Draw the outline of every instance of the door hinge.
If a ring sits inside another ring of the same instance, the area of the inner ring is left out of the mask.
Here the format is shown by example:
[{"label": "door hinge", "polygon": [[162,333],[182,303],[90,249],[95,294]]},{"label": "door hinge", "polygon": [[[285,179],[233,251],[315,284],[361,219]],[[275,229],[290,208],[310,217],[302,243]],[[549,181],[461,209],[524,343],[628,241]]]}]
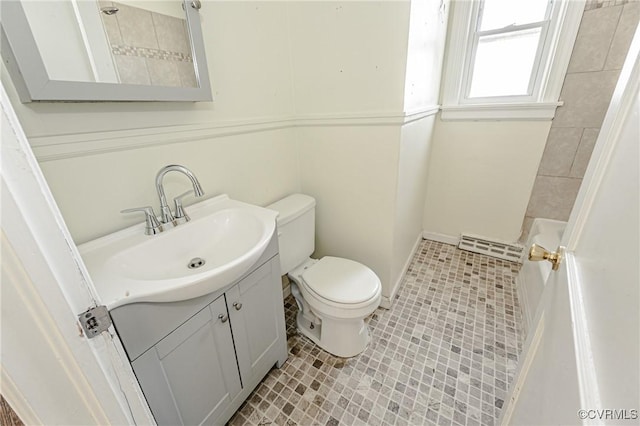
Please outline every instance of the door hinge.
[{"label": "door hinge", "polygon": [[78,315],[79,321],[87,337],[88,338],[92,338],[106,330],[111,326],[112,322],[106,306],[102,305],[91,308],[84,312]]}]

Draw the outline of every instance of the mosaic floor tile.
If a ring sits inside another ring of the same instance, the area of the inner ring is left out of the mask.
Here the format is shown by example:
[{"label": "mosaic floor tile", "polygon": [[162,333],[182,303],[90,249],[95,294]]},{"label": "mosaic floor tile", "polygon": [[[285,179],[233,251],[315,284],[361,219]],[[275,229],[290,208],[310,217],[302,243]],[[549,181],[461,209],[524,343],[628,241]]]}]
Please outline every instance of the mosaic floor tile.
[{"label": "mosaic floor tile", "polygon": [[230,421],[230,425],[493,425],[499,416],[509,384],[513,377],[521,348],[520,313],[514,282],[519,268],[518,264],[460,250],[453,246],[427,240],[423,240],[413,259],[391,309],[377,309],[368,320],[372,341],[363,353],[348,360],[327,354],[295,330],[296,303],[290,295],[285,301],[289,357],[282,369],[273,369],[250,396]]}]

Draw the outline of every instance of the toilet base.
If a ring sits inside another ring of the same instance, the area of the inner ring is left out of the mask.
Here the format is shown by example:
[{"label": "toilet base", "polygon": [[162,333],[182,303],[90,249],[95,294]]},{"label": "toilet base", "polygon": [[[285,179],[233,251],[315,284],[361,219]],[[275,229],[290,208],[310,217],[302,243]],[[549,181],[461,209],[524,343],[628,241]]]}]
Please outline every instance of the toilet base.
[{"label": "toilet base", "polygon": [[321,318],[321,324],[314,324],[305,318],[301,311],[298,311],[296,321],[298,330],[305,336],[326,351],[336,356],[347,358],[355,356],[363,352],[368,345],[371,339],[368,328],[363,319],[344,320],[346,319],[335,320],[328,318]]}]

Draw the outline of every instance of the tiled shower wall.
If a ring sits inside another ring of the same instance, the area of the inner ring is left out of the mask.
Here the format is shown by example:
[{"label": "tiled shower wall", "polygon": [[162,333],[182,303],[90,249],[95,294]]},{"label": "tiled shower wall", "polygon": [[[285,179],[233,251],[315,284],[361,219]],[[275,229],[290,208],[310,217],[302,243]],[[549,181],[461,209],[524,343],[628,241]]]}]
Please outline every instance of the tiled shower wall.
[{"label": "tiled shower wall", "polygon": [[558,108],[552,124],[525,217],[521,240],[525,241],[533,218],[540,217],[566,221],[569,217],[620,72],[640,17],[640,0],[588,0],[585,9],[561,94],[564,105]]},{"label": "tiled shower wall", "polygon": [[119,9],[117,13],[112,15],[101,14],[119,77],[121,83],[178,87],[197,87],[197,83],[186,24],[186,20],[110,1],[99,1],[100,8],[115,7]]}]

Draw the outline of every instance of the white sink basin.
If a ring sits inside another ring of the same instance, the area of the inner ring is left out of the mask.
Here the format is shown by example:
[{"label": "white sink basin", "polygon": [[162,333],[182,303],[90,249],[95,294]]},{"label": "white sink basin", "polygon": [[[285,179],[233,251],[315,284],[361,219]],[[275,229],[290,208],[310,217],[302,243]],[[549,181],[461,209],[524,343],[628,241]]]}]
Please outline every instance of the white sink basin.
[{"label": "white sink basin", "polygon": [[144,224],[137,225],[79,246],[79,250],[103,304],[109,309],[136,302],[164,302],[184,300],[208,294],[227,286],[247,272],[265,250],[275,230],[277,212],[229,199],[227,195],[221,195],[186,208],[192,220],[153,236],[144,235]]}]

